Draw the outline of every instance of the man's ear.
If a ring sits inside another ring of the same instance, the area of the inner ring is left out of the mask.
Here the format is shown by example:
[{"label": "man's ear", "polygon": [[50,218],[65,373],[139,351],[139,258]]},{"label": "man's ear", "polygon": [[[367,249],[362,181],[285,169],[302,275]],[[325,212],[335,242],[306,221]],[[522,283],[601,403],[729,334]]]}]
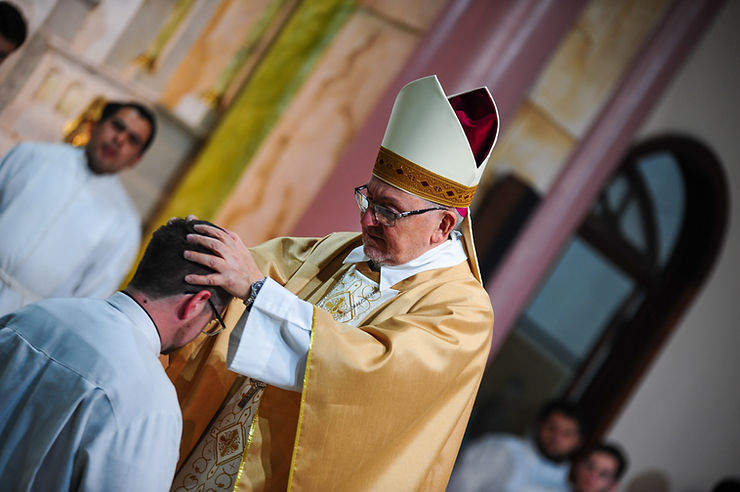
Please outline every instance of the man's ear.
[{"label": "man's ear", "polygon": [[440,244],[446,240],[447,240],[450,234],[456,225],[457,219],[455,212],[448,210],[444,210],[441,218],[432,236],[432,244]]},{"label": "man's ear", "polygon": [[188,321],[193,318],[198,316],[202,313],[204,309],[208,309],[208,300],[211,296],[211,293],[207,290],[203,289],[194,294],[186,295],[178,311],[179,318],[183,321]]}]

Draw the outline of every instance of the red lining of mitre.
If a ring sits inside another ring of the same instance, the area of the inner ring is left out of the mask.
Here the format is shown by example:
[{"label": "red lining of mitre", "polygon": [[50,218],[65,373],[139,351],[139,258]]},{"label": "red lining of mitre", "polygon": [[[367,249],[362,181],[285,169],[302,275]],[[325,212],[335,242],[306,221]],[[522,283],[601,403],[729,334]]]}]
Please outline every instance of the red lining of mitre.
[{"label": "red lining of mitre", "polygon": [[480,166],[488,155],[495,141],[498,124],[497,114],[494,104],[485,88],[479,88],[469,92],[450,97],[449,102],[456,114],[462,126],[476,161],[476,165]]},{"label": "red lining of mitre", "polygon": [[[483,163],[495,142],[498,126],[498,120],[495,106],[486,88],[479,88],[472,91],[450,97],[448,100],[462,126],[478,167]],[[456,208],[463,217],[467,215],[467,208]]]}]

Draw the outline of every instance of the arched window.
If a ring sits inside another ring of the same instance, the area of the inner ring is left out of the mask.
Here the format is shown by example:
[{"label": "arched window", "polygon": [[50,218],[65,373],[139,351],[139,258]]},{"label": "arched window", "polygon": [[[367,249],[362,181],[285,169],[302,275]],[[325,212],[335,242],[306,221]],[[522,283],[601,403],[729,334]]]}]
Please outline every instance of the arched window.
[{"label": "arched window", "polygon": [[[469,436],[486,431],[524,432],[541,401],[560,394],[581,402],[596,438],[604,433],[702,285],[721,247],[727,216],[727,189],[721,166],[711,151],[698,141],[684,136],[665,136],[647,141],[632,148],[598,197],[587,216],[517,322],[516,326],[486,371],[469,429]],[[506,195],[514,216],[535,206],[531,190],[523,190],[521,183],[512,182],[493,188],[487,214],[509,215],[500,208]],[[478,231],[484,238],[481,264],[491,273],[507,248],[500,243],[512,242],[511,224],[496,231],[504,239],[485,237],[486,230]]]}]

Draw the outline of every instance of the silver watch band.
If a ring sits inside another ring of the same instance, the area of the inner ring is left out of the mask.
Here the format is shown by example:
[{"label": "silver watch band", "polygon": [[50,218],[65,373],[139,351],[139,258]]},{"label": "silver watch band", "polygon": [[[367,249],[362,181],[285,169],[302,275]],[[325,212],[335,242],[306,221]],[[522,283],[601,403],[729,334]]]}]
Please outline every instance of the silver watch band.
[{"label": "silver watch band", "polygon": [[266,277],[262,278],[252,283],[249,296],[243,300],[247,310],[250,310],[258,294],[266,279]]}]

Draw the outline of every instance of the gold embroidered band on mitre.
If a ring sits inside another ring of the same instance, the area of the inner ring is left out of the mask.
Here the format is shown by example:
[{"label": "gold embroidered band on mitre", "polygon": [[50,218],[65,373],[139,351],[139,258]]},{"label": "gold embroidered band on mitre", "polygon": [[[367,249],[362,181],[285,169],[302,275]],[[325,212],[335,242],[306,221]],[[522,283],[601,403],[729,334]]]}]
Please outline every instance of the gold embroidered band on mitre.
[{"label": "gold embroidered band on mitre", "polygon": [[386,182],[422,198],[447,206],[459,208],[469,207],[478,186],[468,187],[428,170],[381,146],[374,166],[372,174]]}]

